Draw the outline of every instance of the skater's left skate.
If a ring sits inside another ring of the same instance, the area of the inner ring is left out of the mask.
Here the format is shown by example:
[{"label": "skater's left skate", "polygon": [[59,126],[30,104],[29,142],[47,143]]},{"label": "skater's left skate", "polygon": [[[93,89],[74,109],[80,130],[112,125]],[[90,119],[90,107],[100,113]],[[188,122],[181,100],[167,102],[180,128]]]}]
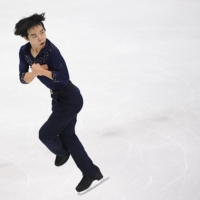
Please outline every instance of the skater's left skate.
[{"label": "skater's left skate", "polygon": [[94,178],[86,176],[83,176],[83,177],[78,185],[77,184],[76,190],[79,192],[81,192],[89,188],[91,185],[93,181],[98,180],[98,181],[102,179],[103,177],[102,172],[101,174],[100,170],[98,170],[95,175]]}]

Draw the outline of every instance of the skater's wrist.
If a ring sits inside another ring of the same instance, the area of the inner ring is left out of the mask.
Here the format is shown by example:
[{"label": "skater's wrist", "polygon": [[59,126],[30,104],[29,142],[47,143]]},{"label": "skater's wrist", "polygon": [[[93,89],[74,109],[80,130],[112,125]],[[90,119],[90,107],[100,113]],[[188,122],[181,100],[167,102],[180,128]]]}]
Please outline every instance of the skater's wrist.
[{"label": "skater's wrist", "polygon": [[53,80],[52,76],[52,72],[48,70],[44,69],[41,70],[41,75],[44,76],[48,77],[49,79]]},{"label": "skater's wrist", "polygon": [[27,83],[30,83],[37,75],[35,73],[31,72],[27,72],[24,77],[24,81]]}]

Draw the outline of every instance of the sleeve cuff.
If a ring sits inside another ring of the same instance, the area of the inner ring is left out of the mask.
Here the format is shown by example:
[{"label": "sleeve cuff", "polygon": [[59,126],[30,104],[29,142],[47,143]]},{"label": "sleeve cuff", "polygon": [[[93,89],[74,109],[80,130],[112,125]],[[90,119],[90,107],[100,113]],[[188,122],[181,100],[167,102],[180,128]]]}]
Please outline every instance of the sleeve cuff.
[{"label": "sleeve cuff", "polygon": [[24,80],[25,74],[27,73],[23,73],[22,72],[20,80],[22,82],[20,83],[27,84]]},{"label": "sleeve cuff", "polygon": [[54,82],[59,82],[57,79],[57,75],[53,70],[52,73],[52,78]]}]

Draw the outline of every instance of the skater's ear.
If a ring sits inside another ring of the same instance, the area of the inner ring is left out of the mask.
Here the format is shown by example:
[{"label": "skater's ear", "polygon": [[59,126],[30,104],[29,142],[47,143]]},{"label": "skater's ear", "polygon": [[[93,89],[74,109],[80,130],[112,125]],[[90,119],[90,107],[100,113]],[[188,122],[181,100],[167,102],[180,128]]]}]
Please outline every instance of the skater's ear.
[{"label": "skater's ear", "polygon": [[28,38],[24,36],[23,38],[27,41],[29,41],[29,39]]}]

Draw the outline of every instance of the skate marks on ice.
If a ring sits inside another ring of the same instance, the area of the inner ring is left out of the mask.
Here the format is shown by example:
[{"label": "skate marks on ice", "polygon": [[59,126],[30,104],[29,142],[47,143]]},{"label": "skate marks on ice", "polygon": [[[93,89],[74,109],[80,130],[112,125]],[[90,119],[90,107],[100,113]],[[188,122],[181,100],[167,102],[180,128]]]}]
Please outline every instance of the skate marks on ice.
[{"label": "skate marks on ice", "polygon": [[93,186],[82,192],[79,192],[78,195],[80,196],[85,194],[89,192],[97,187],[109,179],[109,177],[105,178],[103,178],[97,183]]}]

